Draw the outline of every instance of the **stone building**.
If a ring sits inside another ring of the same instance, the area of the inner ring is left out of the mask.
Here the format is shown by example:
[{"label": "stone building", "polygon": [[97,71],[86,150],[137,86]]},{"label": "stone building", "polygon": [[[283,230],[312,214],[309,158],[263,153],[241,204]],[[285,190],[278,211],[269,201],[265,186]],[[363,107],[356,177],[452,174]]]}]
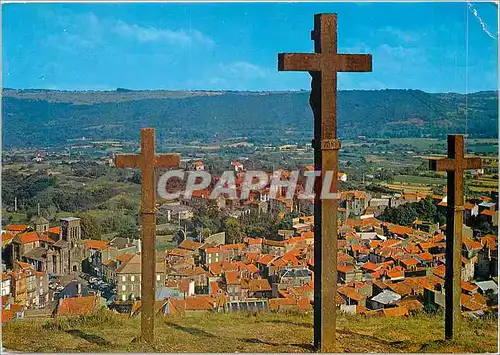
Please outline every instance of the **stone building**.
[{"label": "stone building", "polygon": [[61,275],[73,273],[78,273],[82,271],[82,261],[88,257],[88,250],[81,238],[81,233],[80,218],[69,217],[60,219],[60,228],[48,228],[48,221],[42,218],[35,220],[34,227],[32,231],[17,234],[12,241],[12,261],[21,260],[26,262],[33,266],[36,271],[49,273],[55,275]]}]

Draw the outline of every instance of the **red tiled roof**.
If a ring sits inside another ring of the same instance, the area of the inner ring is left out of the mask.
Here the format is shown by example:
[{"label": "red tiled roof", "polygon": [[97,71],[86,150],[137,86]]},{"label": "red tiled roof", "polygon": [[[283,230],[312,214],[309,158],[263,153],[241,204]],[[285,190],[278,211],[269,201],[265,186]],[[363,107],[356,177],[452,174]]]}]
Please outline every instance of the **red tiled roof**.
[{"label": "red tiled roof", "polygon": [[445,278],[446,266],[441,264],[433,268],[433,274],[439,277],[444,278]]},{"label": "red tiled roof", "polygon": [[338,289],[338,293],[347,297],[354,300],[359,301],[360,301],[367,297],[357,292],[354,288],[348,287],[342,287]]},{"label": "red tiled roof", "polygon": [[106,241],[96,240],[87,239],[85,242],[86,246],[91,249],[100,250],[106,249],[109,245]]},{"label": "red tiled roof", "polygon": [[478,250],[476,249],[481,249],[482,247],[481,243],[474,240],[472,240],[466,237],[463,237],[462,239],[462,243],[468,247],[469,249]]},{"label": "red tiled roof", "polygon": [[181,249],[185,249],[194,251],[195,250],[203,245],[204,244],[200,243],[187,239],[185,239],[180,243],[178,247]]},{"label": "red tiled roof", "polygon": [[355,269],[354,268],[354,267],[346,265],[338,265],[337,268],[338,271],[345,273],[349,272]]},{"label": "red tiled roof", "polygon": [[400,262],[405,265],[407,266],[414,265],[418,265],[420,262],[417,260],[413,258],[410,258],[406,259],[402,259]]},{"label": "red tiled roof", "polygon": [[56,234],[60,234],[60,227],[58,226],[54,227],[51,227],[47,230],[51,233]]},{"label": "red tiled roof", "polygon": [[249,286],[250,292],[265,291],[271,291],[272,289],[267,279],[251,279],[249,282]]},{"label": "red tiled roof", "polygon": [[58,307],[57,314],[59,316],[73,316],[90,314],[98,309],[100,305],[100,301],[98,296],[88,296],[84,297],[79,297],[65,298],[60,301],[61,302]]},{"label": "red tiled roof", "polygon": [[372,262],[368,261],[370,262],[367,262],[363,265],[360,267],[362,268],[369,271],[375,271],[381,268],[383,266],[380,264],[376,264]]},{"label": "red tiled roof", "polygon": [[5,242],[10,240],[15,236],[12,234],[7,232],[3,232],[5,233],[2,233],[1,238],[2,238],[2,242]]},{"label": "red tiled roof", "polygon": [[240,284],[240,281],[238,279],[238,271],[226,271],[225,274],[226,284],[230,285],[239,284]]},{"label": "red tiled roof", "polygon": [[218,248],[217,248],[211,247],[213,248],[209,248],[205,249],[205,251],[207,254],[211,254],[220,253],[221,250]]},{"label": "red tiled roof", "polygon": [[469,283],[470,282],[461,281],[461,286],[462,290],[468,291],[471,292],[477,290],[478,288],[477,286]]},{"label": "red tiled roof", "polygon": [[274,260],[275,257],[271,255],[267,254],[265,255],[263,255],[258,261],[258,263],[265,265],[269,264],[270,262]]},{"label": "red tiled roof", "polygon": [[251,245],[255,245],[262,244],[263,240],[263,238],[248,238],[247,241],[248,244]]},{"label": "red tiled roof", "polygon": [[393,233],[399,235],[411,234],[413,233],[413,229],[408,227],[397,225],[393,225],[388,228],[388,229],[390,233]]},{"label": "red tiled roof", "polygon": [[222,250],[228,250],[237,249],[241,249],[245,248],[245,244],[241,243],[237,244],[231,244],[223,245],[219,247]]},{"label": "red tiled roof", "polygon": [[21,232],[25,231],[28,227],[27,225],[19,224],[11,224],[6,226],[6,230],[9,231]]}]

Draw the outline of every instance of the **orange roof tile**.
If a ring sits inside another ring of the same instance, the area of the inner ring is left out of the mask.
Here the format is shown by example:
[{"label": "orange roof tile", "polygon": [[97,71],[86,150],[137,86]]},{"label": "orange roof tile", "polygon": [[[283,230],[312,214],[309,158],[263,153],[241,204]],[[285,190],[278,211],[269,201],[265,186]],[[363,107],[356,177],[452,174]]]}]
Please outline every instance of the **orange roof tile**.
[{"label": "orange roof tile", "polygon": [[79,297],[65,298],[61,300],[57,310],[57,316],[69,316],[84,315],[89,314],[97,310],[100,305],[100,301],[98,296],[88,296],[84,297]]},{"label": "orange roof tile", "polygon": [[413,258],[410,258],[406,259],[402,259],[400,262],[405,265],[407,266],[414,265],[418,265],[420,262],[417,260]]},{"label": "orange roof tile", "polygon": [[471,292],[477,290],[478,288],[477,286],[469,283],[470,282],[461,281],[461,286],[462,290],[468,291]]},{"label": "orange roof tile", "polygon": [[346,265],[338,265],[337,268],[338,271],[345,273],[349,272],[355,269],[354,268],[354,267]]},{"label": "orange roof tile", "polygon": [[413,234],[413,229],[408,227],[397,225],[393,225],[388,228],[388,229],[390,233],[393,233],[399,235]]},{"label": "orange roof tile", "polygon": [[2,240],[2,244],[4,242],[10,241],[9,240],[13,239],[14,235],[10,233],[6,232],[4,232],[4,234],[3,232],[1,236]]},{"label": "orange roof tile", "polygon": [[251,292],[264,291],[271,291],[272,289],[267,279],[251,279],[249,282],[249,288]]},{"label": "orange roof tile", "polygon": [[106,241],[96,240],[87,239],[85,242],[86,246],[90,249],[101,250],[106,249],[109,245]]},{"label": "orange roof tile", "polygon": [[482,247],[481,243],[474,240],[472,240],[466,237],[462,237],[462,243],[468,247],[469,249],[478,250],[476,249],[481,249]]},{"label": "orange roof tile", "polygon": [[51,233],[56,234],[60,234],[60,227],[58,226],[54,227],[51,227],[47,230]]},{"label": "orange roof tile", "polygon": [[258,261],[258,263],[265,265],[269,264],[269,263],[275,259],[275,257],[271,255],[267,254],[265,255],[263,255]]},{"label": "orange roof tile", "polygon": [[255,245],[262,244],[263,242],[263,238],[248,238],[247,241],[248,244],[251,245]]},{"label": "orange roof tile", "polygon": [[227,271],[226,273],[225,271],[225,276],[226,284],[231,285],[240,284],[240,282],[238,278],[238,271]]},{"label": "orange roof tile", "polygon": [[6,228],[7,231],[22,232],[29,228],[27,227],[29,226],[22,224],[9,224],[11,225],[7,225]]},{"label": "orange roof tile", "polygon": [[237,243],[239,244],[231,244],[221,245],[219,248],[222,250],[226,250],[241,249],[245,248],[245,244],[241,243]]}]

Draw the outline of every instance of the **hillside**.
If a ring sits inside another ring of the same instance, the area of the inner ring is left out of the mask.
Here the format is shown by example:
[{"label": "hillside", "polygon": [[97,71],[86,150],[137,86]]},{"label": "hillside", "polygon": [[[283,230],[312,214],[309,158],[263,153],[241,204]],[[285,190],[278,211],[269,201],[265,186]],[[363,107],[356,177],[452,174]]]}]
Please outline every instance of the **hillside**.
[{"label": "hillside", "polygon": [[[308,92],[213,92],[131,91],[124,89],[105,92],[73,92],[38,90],[16,90],[4,89],[3,94],[3,147],[32,147],[65,146],[68,140],[84,136],[93,140],[112,139],[137,140],[140,127],[151,126],[157,128],[160,142],[164,144],[191,142],[195,140],[208,143],[242,136],[255,143],[297,142],[302,143],[310,142],[313,127]],[[431,94],[416,90],[381,90],[377,91],[340,91],[338,95],[339,131],[340,138],[350,138],[362,135],[370,137],[419,137],[423,136],[442,137],[449,133],[465,133],[465,96],[460,94]],[[481,92],[468,95],[468,109],[467,132],[474,137],[496,137],[498,129],[498,101],[497,92]]]},{"label": "hillside", "polygon": [[[267,314],[220,313],[174,318],[157,318],[156,342],[151,345],[133,341],[139,332],[140,317],[131,318],[104,311],[97,315],[83,318],[48,320],[21,320],[8,323],[3,328],[3,347],[9,350],[27,352],[215,352],[312,352],[312,316],[301,314]],[[457,341],[449,342],[443,340],[444,326],[444,318],[422,315],[406,318],[364,318],[360,316],[343,316],[338,321],[338,352],[382,352],[386,353],[407,352],[479,352],[497,352],[497,319],[485,319],[478,321],[467,321]]]}]

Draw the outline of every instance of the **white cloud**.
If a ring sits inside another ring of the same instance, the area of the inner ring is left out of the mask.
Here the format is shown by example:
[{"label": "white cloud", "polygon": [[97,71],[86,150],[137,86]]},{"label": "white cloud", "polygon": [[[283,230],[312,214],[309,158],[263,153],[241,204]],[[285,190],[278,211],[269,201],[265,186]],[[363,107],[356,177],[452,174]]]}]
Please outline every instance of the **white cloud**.
[{"label": "white cloud", "polygon": [[150,26],[146,27],[135,24],[130,24],[123,21],[116,21],[111,29],[112,32],[123,37],[136,40],[140,42],[166,42],[175,45],[188,45],[196,43],[208,46],[214,45],[214,41],[199,31],[197,30],[187,30],[179,29],[181,30],[161,29]]}]

